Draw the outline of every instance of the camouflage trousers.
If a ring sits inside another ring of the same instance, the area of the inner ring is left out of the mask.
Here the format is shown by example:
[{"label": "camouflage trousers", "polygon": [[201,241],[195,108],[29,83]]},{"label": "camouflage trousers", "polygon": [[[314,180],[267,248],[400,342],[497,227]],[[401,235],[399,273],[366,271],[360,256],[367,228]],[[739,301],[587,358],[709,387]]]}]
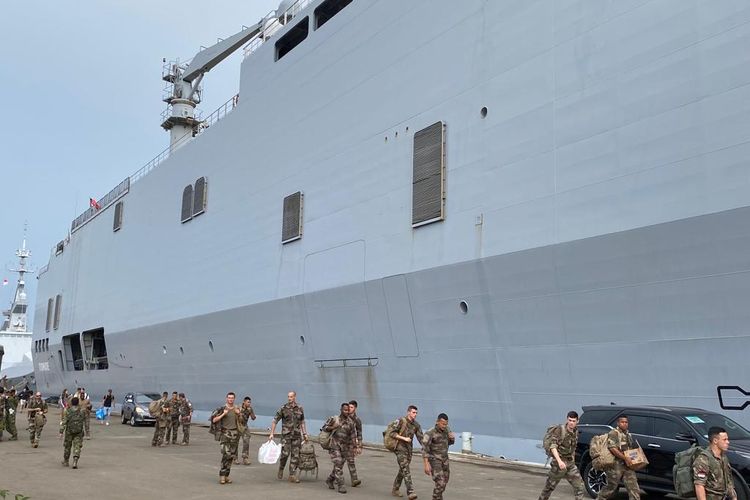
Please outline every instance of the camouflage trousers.
[{"label": "camouflage trousers", "polygon": [[249,459],[249,449],[251,434],[250,429],[246,427],[243,431],[240,431],[240,437],[242,441],[242,459]]},{"label": "camouflage trousers", "polygon": [[614,496],[618,489],[621,479],[625,486],[628,494],[629,500],[640,500],[640,491],[635,471],[631,470],[623,463],[618,460],[615,462],[615,466],[606,473],[607,481],[607,485],[598,493],[597,500],[608,500]]},{"label": "camouflage trousers", "polygon": [[91,437],[90,426],[90,412],[88,412],[85,417],[84,420],[84,430],[85,436],[89,437],[90,438]]},{"label": "camouflage trousers", "polygon": [[410,464],[412,457],[412,450],[409,448],[405,450],[403,446],[399,446],[395,452],[397,462],[399,467],[399,471],[393,483],[393,490],[398,490],[403,482],[405,485],[408,493],[412,493],[414,490],[410,470]]},{"label": "camouflage trousers", "polygon": [[180,423],[178,419],[170,418],[166,430],[166,442],[168,443],[171,441],[172,444],[176,444],[177,440],[179,427]]},{"label": "camouflage trousers", "polygon": [[551,469],[549,473],[544,487],[539,497],[539,500],[548,500],[562,478],[566,479],[574,489],[575,500],[583,500],[584,496],[584,484],[580,473],[573,460],[564,460],[566,467],[565,471],[561,469],[554,458],[551,464]]},{"label": "camouflage trousers", "polygon": [[348,451],[346,458],[347,463],[351,478],[352,482],[358,479],[355,460],[356,450],[353,445]]},{"label": "camouflage trousers", "polygon": [[[17,439],[17,430],[16,426],[15,415],[10,415],[6,413],[4,420],[4,426],[6,431],[10,434],[13,439]],[[2,432],[2,425],[0,425],[0,437]]]},{"label": "camouflage trousers", "polygon": [[333,468],[328,477],[329,481],[334,482],[339,486],[344,486],[343,466],[349,454],[348,447],[341,445],[332,443],[329,450],[329,455],[333,464]]},{"label": "camouflage trousers", "polygon": [[295,476],[299,467],[300,453],[302,438],[301,434],[297,433],[290,433],[282,436],[281,445],[282,443],[282,449],[279,461],[279,470],[282,472],[289,458],[289,474]]},{"label": "camouflage trousers", "polygon": [[434,500],[443,500],[443,493],[445,490],[449,481],[450,473],[449,463],[447,459],[444,462],[443,460],[431,459],[429,462],[432,473],[432,479],[434,483],[434,488],[432,498]]},{"label": "camouflage trousers", "polygon": [[30,419],[28,429],[29,430],[30,442],[33,444],[38,444],[44,425],[37,425],[34,421]]},{"label": "camouflage trousers", "polygon": [[80,454],[83,444],[83,433],[75,433],[65,432],[64,443],[64,453],[63,458],[65,462],[68,462],[72,451],[73,458],[79,458]]},{"label": "camouflage trousers", "polygon": [[166,430],[166,423],[161,421],[157,420],[154,427],[154,432],[152,440],[152,446],[158,446],[163,444]]},{"label": "camouflage trousers", "polygon": [[190,434],[190,422],[185,422],[181,424],[182,426],[183,435],[182,439],[182,443],[187,444],[189,444]]},{"label": "camouflage trousers", "polygon": [[227,477],[230,473],[233,460],[237,453],[238,444],[240,436],[239,430],[228,430],[226,429],[221,431],[220,446],[222,455],[219,476]]}]

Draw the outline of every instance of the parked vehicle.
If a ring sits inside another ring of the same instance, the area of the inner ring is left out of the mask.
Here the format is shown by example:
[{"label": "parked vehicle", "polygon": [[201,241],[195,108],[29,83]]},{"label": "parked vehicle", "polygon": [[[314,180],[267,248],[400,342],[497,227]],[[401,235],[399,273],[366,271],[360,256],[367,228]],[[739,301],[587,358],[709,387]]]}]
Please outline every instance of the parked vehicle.
[{"label": "parked vehicle", "polygon": [[594,498],[606,483],[606,474],[593,468],[588,451],[591,438],[615,428],[618,417],[623,414],[628,416],[630,432],[643,449],[649,462],[647,467],[636,472],[641,489],[652,495],[663,496],[674,492],[672,471],[675,461],[675,455],[695,443],[703,447],[708,445],[708,428],[719,425],[727,430],[730,441],[730,448],[727,455],[731,464],[738,500],[750,500],[750,431],[722,414],[695,408],[635,406],[585,406],[579,423],[580,435],[576,456],[576,462],[580,468],[588,494]]},{"label": "parked vehicle", "polygon": [[128,423],[132,426],[143,424],[154,425],[156,419],[149,415],[148,407],[151,402],[160,399],[160,395],[156,393],[127,393],[124,398],[121,411],[121,420],[122,424]]}]

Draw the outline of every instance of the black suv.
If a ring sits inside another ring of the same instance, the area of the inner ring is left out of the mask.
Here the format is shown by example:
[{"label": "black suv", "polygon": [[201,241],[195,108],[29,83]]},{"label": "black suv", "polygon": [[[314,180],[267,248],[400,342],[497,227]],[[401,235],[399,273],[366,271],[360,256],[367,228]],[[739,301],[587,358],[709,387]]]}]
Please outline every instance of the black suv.
[{"label": "black suv", "polygon": [[636,473],[641,488],[650,494],[661,496],[674,492],[672,473],[676,453],[686,449],[694,443],[704,447],[708,445],[707,435],[709,427],[718,426],[725,428],[728,432],[730,443],[728,455],[733,471],[738,500],[750,500],[750,432],[724,415],[698,408],[634,406],[585,406],[579,422],[580,436],[575,459],[582,474],[587,491],[593,499],[607,481],[604,473],[593,468],[588,451],[590,441],[593,436],[607,432],[616,426],[617,417],[624,414],[628,416],[630,432],[643,449],[649,461],[649,465]]}]

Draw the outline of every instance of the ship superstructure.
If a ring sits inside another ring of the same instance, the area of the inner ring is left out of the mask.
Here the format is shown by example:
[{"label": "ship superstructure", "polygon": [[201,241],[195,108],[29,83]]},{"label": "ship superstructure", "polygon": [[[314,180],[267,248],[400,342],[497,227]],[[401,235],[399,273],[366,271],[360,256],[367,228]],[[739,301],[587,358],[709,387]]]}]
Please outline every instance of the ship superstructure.
[{"label": "ship superstructure", "polygon": [[[717,385],[740,385],[748,379],[750,251],[750,10],[741,3],[671,0],[627,2],[438,0],[303,0],[288,3],[244,33],[165,73],[183,89],[171,96],[170,147],[76,219],[40,274],[35,323],[35,339],[49,349],[34,355],[37,384],[44,392],[84,384],[91,393],[184,390],[198,409],[211,409],[228,390],[251,395],[262,425],[294,388],[310,419],[324,419],[343,401],[356,398],[370,440],[410,404],[417,404],[424,422],[445,411],[455,431],[472,432],[474,451],[534,461],[545,459],[539,444],[546,426],[584,404],[671,404],[718,409]],[[239,93],[209,120],[195,119],[192,102],[207,64],[240,38],[245,49]],[[722,365],[711,371],[696,370],[713,351],[721,352]],[[750,425],[743,413],[732,417]]]},{"label": "ship superstructure", "polygon": [[10,378],[27,375],[33,372],[31,353],[32,332],[28,329],[27,314],[28,305],[26,289],[26,274],[34,274],[34,270],[28,267],[27,259],[31,256],[31,252],[26,248],[26,238],[24,237],[21,247],[15,252],[18,259],[18,265],[8,271],[18,274],[12,300],[9,309],[2,311],[3,318],[0,327],[0,344],[3,348],[4,354],[2,358],[2,374],[11,376]]}]

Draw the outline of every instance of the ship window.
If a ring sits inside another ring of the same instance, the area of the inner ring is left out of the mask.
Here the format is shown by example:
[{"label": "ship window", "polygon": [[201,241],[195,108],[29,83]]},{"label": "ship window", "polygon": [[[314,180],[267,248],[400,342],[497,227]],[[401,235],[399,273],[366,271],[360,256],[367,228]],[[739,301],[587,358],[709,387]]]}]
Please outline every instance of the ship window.
[{"label": "ship window", "polygon": [[69,371],[82,371],[84,368],[84,364],[83,353],[80,340],[80,335],[77,333],[62,337],[66,370]]},{"label": "ship window", "polygon": [[108,369],[108,358],[106,345],[104,335],[104,331],[101,327],[97,329],[88,331],[82,333],[83,345],[86,363],[87,370],[104,370]]},{"label": "ship window", "polygon": [[35,341],[35,352],[39,352],[39,341],[37,341],[39,340]]},{"label": "ship window", "polygon": [[58,360],[60,368],[60,371],[64,371],[65,370],[65,366],[63,354],[62,350],[58,350]]},{"label": "ship window", "polygon": [[193,205],[193,185],[189,185],[184,188],[182,198],[181,218],[181,222],[184,223],[192,219]]},{"label": "ship window", "polygon": [[49,299],[48,300],[47,310],[46,327],[45,329],[47,333],[51,330],[53,318],[53,299],[51,298]]},{"label": "ship window", "polygon": [[275,45],[276,49],[276,61],[281,59],[303,41],[307,38],[309,30],[309,18],[305,17],[304,19],[293,27],[277,41]]},{"label": "ship window", "polygon": [[18,314],[23,314],[26,312],[27,306],[28,305],[22,304],[17,304],[13,309],[13,313]]},{"label": "ship window", "polygon": [[314,12],[315,18],[315,29],[319,28],[332,18],[352,2],[354,0],[326,0],[317,7]]},{"label": "ship window", "polygon": [[64,241],[61,241],[57,243],[55,251],[55,255],[60,255],[64,250]]},{"label": "ship window", "polygon": [[62,296],[58,294],[55,299],[55,303],[54,318],[53,327],[56,331],[59,327],[60,321]]},{"label": "ship window", "polygon": [[205,177],[200,177],[195,182],[192,212],[192,216],[195,217],[205,212],[206,205],[207,199],[207,182]]},{"label": "ship window", "polygon": [[121,229],[122,225],[123,215],[123,202],[121,201],[115,205],[114,216],[113,227],[113,231],[115,232]]},{"label": "ship window", "polygon": [[283,207],[282,240],[282,244],[288,243],[300,239],[302,234],[303,194],[299,191],[284,198]]},{"label": "ship window", "polygon": [[413,170],[412,226],[416,227],[444,219],[445,193],[444,189],[445,175],[445,124],[441,121],[414,133]]}]

